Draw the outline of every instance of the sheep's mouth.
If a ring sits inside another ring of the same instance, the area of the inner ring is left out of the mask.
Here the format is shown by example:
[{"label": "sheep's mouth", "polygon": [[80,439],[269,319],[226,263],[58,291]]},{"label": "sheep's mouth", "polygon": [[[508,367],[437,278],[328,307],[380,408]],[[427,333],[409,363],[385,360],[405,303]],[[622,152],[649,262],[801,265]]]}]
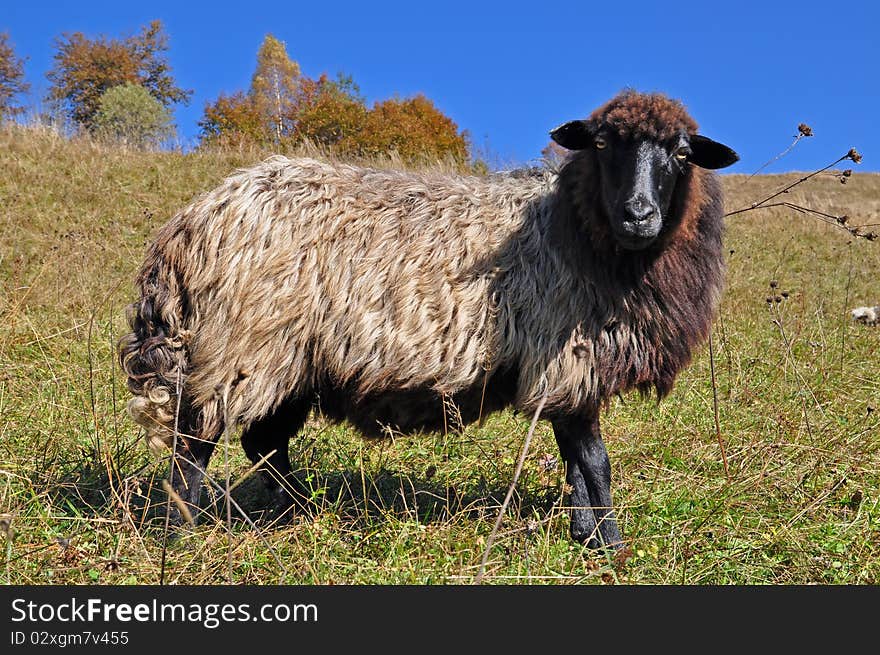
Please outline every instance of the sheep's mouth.
[{"label": "sheep's mouth", "polygon": [[657,239],[662,229],[662,221],[658,218],[657,220],[638,222],[622,221],[618,228],[614,230],[615,239],[620,246],[627,250],[642,250],[652,245]]}]

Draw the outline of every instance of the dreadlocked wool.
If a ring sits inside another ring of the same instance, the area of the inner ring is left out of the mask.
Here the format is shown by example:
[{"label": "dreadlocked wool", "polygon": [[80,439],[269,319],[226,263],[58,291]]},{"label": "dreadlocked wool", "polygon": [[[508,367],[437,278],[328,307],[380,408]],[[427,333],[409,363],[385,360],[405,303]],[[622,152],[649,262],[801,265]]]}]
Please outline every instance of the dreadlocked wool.
[{"label": "dreadlocked wool", "polygon": [[[128,408],[155,448],[170,445],[178,412],[198,415],[197,425],[184,426],[211,439],[228,419],[246,427],[290,398],[347,394],[349,414],[363,414],[359,428],[380,433],[382,424],[406,425],[405,398],[427,396],[478,407],[480,413],[509,404],[530,413],[546,393],[545,416],[595,407],[613,395],[634,388],[666,395],[696,345],[705,340],[721,292],[723,276],[721,192],[715,174],[693,166],[681,177],[673,203],[677,226],[661,248],[621,254],[600,217],[587,157],[576,154],[558,170],[525,175],[470,176],[378,170],[316,160],[275,157],[236,173],[178,214],[159,231],[138,274],[140,298],[128,311],[132,332],[121,339],[121,358],[133,396]],[[597,111],[590,120],[661,137],[673,128],[696,132],[696,124],[674,106],[634,98]]]}]

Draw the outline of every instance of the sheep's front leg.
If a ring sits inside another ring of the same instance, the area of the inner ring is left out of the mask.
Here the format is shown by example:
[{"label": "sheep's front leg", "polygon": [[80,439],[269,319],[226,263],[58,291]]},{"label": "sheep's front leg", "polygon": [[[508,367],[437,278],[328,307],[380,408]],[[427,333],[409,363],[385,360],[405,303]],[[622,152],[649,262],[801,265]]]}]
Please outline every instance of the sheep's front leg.
[{"label": "sheep's front leg", "polygon": [[[207,434],[203,433],[197,436],[186,436],[182,434],[178,436],[175,452],[171,460],[170,481],[171,486],[174,491],[186,505],[192,517],[196,519],[198,514],[201,485],[211,456],[215,448],[220,431],[213,434]],[[172,502],[170,518],[173,525],[182,525],[185,521],[179,507]]]},{"label": "sheep's front leg", "polygon": [[571,536],[579,542],[586,542],[589,547],[596,548],[604,546],[620,548],[623,544],[614,513],[610,489],[610,464],[605,446],[601,436],[599,421],[597,416],[571,417],[553,421],[554,433],[567,469],[566,479],[571,488]]}]

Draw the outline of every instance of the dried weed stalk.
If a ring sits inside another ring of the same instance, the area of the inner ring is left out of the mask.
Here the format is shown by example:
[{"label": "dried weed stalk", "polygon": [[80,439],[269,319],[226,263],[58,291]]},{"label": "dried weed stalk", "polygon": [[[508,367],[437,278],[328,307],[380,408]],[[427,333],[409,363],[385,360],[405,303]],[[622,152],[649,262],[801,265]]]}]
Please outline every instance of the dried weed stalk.
[{"label": "dried weed stalk", "polygon": [[[866,230],[862,227],[850,225],[847,214],[835,215],[795,203],[783,200],[772,202],[781,196],[788,193],[795,187],[827,171],[843,161],[849,160],[857,164],[861,162],[863,156],[854,148],[850,148],[848,152],[829,164],[804,176],[762,199],[752,203],[747,207],[727,212],[724,217],[732,216],[755,210],[776,207],[786,207],[803,214],[808,215],[840,228],[844,230],[854,237],[874,241],[880,236],[876,232]],[[751,175],[749,179],[774,161],[789,153],[800,140],[806,137],[813,136],[812,128],[802,122],[798,127],[799,134],[788,148],[778,155],[764,164]],[[836,175],[841,183],[846,184],[852,174],[852,169],[847,169]]]}]

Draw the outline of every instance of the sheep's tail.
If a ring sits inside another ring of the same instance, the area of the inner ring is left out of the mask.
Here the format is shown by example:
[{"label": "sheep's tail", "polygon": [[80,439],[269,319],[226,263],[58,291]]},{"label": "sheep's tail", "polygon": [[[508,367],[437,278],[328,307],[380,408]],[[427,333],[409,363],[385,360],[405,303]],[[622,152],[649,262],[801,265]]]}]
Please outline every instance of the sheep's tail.
[{"label": "sheep's tail", "polygon": [[183,327],[187,301],[177,274],[171,265],[154,252],[145,264],[138,278],[141,298],[127,308],[127,317],[131,331],[119,340],[119,354],[122,368],[127,376],[128,387],[135,396],[128,402],[128,411],[134,421],[145,428],[148,447],[156,453],[172,446],[175,433],[190,428],[180,418],[181,412],[190,413],[185,400],[181,396],[186,380],[189,359],[188,344],[190,333]]}]

